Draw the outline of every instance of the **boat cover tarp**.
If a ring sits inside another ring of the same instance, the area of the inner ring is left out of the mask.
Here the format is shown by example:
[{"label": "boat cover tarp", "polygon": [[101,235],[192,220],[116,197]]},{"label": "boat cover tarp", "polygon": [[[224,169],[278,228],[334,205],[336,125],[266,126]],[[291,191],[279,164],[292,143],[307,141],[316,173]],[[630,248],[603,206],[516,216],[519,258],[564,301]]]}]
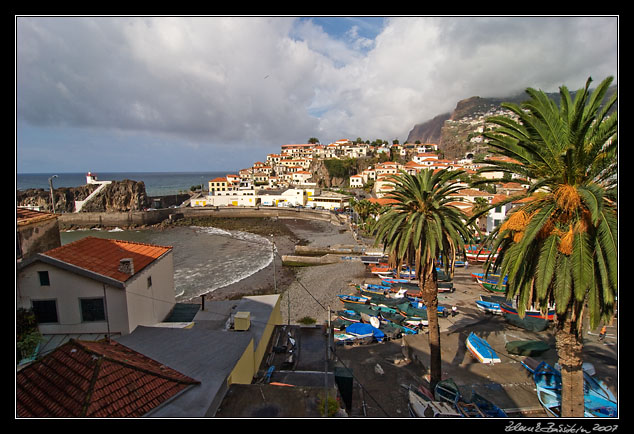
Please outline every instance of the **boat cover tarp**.
[{"label": "boat cover tarp", "polygon": [[511,341],[506,343],[505,347],[508,353],[525,356],[536,356],[541,354],[548,350],[551,347],[545,342],[537,340],[533,340],[523,341],[520,340],[516,341]]},{"label": "boat cover tarp", "polygon": [[380,341],[386,336],[380,329],[376,328],[369,324],[365,323],[355,323],[350,325],[346,328],[346,332],[350,334],[361,335],[371,335],[379,341]]}]

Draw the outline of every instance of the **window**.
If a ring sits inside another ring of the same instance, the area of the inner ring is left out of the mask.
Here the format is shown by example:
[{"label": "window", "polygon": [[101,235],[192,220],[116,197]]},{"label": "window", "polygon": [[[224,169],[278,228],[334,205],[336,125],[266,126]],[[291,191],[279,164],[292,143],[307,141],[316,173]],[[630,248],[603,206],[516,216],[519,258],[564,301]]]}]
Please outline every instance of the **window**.
[{"label": "window", "polygon": [[38,271],[38,273],[41,287],[42,286],[50,286],[50,281],[48,271]]},{"label": "window", "polygon": [[147,287],[148,289],[152,287],[152,279],[150,275],[147,279]]},{"label": "window", "polygon": [[32,300],[32,310],[38,323],[58,323],[56,300]]},{"label": "window", "polygon": [[103,298],[88,298],[86,299],[80,299],[80,304],[82,320],[84,322],[105,321],[105,311],[104,302]]}]

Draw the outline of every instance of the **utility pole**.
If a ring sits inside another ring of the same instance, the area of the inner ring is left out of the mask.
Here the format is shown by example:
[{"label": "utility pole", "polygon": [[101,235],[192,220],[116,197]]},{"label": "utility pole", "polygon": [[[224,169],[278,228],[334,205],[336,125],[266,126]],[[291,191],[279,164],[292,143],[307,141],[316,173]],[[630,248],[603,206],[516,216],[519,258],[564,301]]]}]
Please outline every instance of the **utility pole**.
[{"label": "utility pole", "polygon": [[50,187],[51,199],[52,211],[54,215],[55,213],[55,207],[54,192],[52,180],[53,178],[57,178],[59,176],[57,175],[53,175],[52,177],[48,178],[49,185]]}]

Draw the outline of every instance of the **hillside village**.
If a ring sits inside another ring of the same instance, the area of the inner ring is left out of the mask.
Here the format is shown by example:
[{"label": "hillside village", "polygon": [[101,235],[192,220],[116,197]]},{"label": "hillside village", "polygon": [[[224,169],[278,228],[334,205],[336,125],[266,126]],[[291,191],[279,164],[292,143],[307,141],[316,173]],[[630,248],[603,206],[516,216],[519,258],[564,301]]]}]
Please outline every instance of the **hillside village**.
[{"label": "hillside village", "polygon": [[[510,195],[521,193],[527,186],[515,179],[506,179],[502,172],[483,173],[480,177],[501,180],[495,186],[495,192],[469,188],[469,181],[475,178],[477,170],[485,165],[475,159],[473,153],[467,153],[462,159],[452,160],[442,158],[437,144],[400,144],[396,141],[390,145],[386,142],[378,143],[365,143],[359,139],[355,140],[343,139],[327,145],[316,143],[282,145],[280,154],[267,154],[265,161],[256,161],[251,167],[239,170],[237,174],[228,174],[208,181],[208,193],[192,199],[190,203],[191,207],[220,206],[257,206],[302,207],[335,211],[349,210],[351,199],[359,200],[366,199],[381,206],[389,205],[388,193],[394,188],[390,178],[403,172],[413,175],[425,169],[463,170],[467,175],[464,179],[464,189],[457,195],[453,204],[467,214],[478,204],[495,204]],[[367,168],[350,175],[341,188],[324,188],[325,162],[337,161],[364,162]],[[479,222],[480,229],[488,233],[503,220],[506,212],[511,205],[492,209],[486,219]],[[470,122],[480,133],[483,127],[470,118]],[[471,139],[474,143],[479,143],[482,137],[476,136]]]}]

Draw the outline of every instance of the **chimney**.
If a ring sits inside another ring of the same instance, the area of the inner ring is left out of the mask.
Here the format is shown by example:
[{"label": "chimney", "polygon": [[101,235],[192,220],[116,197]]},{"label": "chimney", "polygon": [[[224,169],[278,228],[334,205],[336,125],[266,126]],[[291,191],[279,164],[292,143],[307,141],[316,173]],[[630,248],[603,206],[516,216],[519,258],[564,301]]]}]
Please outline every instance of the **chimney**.
[{"label": "chimney", "polygon": [[131,258],[124,258],[120,260],[118,271],[128,274],[132,275],[134,274],[134,270],[133,259]]}]

